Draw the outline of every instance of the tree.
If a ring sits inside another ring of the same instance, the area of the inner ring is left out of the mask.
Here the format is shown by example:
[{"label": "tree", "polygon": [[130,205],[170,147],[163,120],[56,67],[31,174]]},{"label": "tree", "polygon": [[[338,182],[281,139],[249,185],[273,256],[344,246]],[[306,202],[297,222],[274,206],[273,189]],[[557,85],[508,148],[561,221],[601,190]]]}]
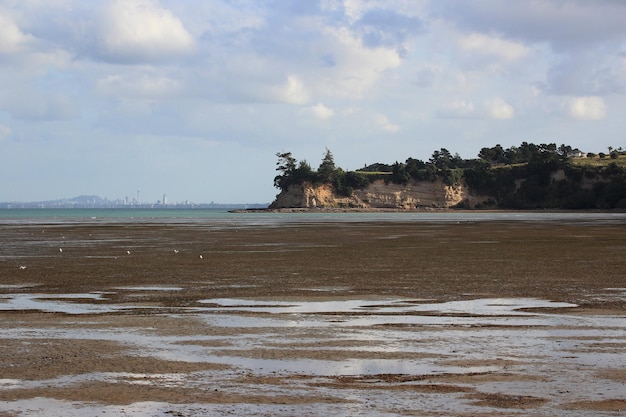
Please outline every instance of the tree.
[{"label": "tree", "polygon": [[330,150],[327,148],[323,159],[318,169],[318,177],[321,181],[326,182],[331,181],[335,173],[336,168],[333,156]]},{"label": "tree", "polygon": [[280,152],[275,154],[278,158],[276,171],[281,173],[274,178],[274,186],[282,190],[286,190],[292,183],[294,179],[294,175],[296,172],[296,168],[297,160],[292,156],[291,152]]},{"label": "tree", "polygon": [[298,164],[298,168],[296,170],[294,174],[294,182],[299,183],[306,181],[314,182],[316,174],[311,167],[309,163],[305,160],[301,160]]},{"label": "tree", "polygon": [[410,176],[406,170],[406,165],[397,161],[393,165],[393,170],[392,179],[394,183],[402,184],[406,184],[410,180]]},{"label": "tree", "polygon": [[500,144],[498,144],[491,148],[485,147],[481,149],[478,155],[479,158],[484,160],[490,163],[500,163],[504,162],[505,151]]},{"label": "tree", "polygon": [[539,154],[539,150],[537,145],[523,141],[518,149],[518,153],[519,153],[518,157],[519,161],[518,162],[522,163],[527,162],[534,158]]},{"label": "tree", "polygon": [[463,170],[460,168],[455,168],[453,169],[447,168],[443,170],[443,181],[446,185],[453,186],[460,184],[463,176]]},{"label": "tree", "polygon": [[430,160],[428,161],[440,169],[447,168],[451,165],[452,155],[446,148],[442,148],[438,151],[434,151]]},{"label": "tree", "polygon": [[504,159],[505,163],[510,164],[515,164],[519,163],[520,155],[519,150],[516,146],[512,146],[504,151]]}]

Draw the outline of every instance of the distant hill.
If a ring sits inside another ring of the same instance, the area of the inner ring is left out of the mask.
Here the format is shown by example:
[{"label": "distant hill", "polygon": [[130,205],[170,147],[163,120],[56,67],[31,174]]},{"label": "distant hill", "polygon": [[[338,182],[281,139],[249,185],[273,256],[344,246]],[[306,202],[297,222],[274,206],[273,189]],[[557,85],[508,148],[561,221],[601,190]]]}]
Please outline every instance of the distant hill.
[{"label": "distant hill", "polygon": [[266,208],[269,203],[252,203],[248,204],[232,203],[193,203],[189,202],[168,204],[156,203],[139,203],[135,201],[131,201],[119,199],[115,200],[111,200],[94,195],[83,195],[64,199],[28,202],[0,202],[0,208],[8,209],[27,208],[173,208],[201,208],[224,209]]}]

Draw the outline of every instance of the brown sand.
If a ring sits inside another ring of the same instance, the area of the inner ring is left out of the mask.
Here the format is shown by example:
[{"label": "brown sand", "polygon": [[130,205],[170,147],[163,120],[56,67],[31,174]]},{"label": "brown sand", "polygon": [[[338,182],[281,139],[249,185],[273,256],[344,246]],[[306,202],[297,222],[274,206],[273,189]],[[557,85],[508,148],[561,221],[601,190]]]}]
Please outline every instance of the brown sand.
[{"label": "brown sand", "polygon": [[[626,408],[624,392],[608,393],[600,399],[558,399],[554,393],[545,396],[489,392],[485,387],[512,381],[529,384],[547,378],[545,373],[510,369],[533,358],[441,358],[446,367],[496,366],[500,371],[437,374],[312,375],[250,372],[219,361],[185,360],[143,354],[126,342],[79,336],[81,331],[135,332],[138,328],[157,336],[187,338],[179,344],[213,351],[218,355],[282,360],[432,359],[432,353],[367,349],[367,341],[329,337],[330,330],[301,329],[296,337],[290,329],[273,329],[275,340],[264,340],[251,349],[230,344],[238,338],[265,337],[262,331],[249,328],[208,326],[192,308],[207,308],[202,300],[227,298],[265,300],[327,300],[396,298],[438,302],[484,298],[528,297],[579,304],[578,308],[538,311],[583,316],[626,317],[626,300],[607,289],[626,287],[626,225],[619,223],[471,222],[460,223],[375,222],[355,223],[282,224],[276,227],[221,227],[211,224],[138,224],[6,225],[1,227],[0,292],[6,294],[44,294],[55,300],[65,294],[107,293],[103,300],[75,299],[71,303],[125,306],[133,309],[97,314],[67,314],[36,311],[31,309],[0,311],[0,331],[16,329],[24,335],[0,338],[0,380],[37,381],[44,383],[0,387],[0,400],[7,401],[43,397],[79,402],[122,404],[152,401],[174,404],[282,404],[286,407],[321,404],[341,408],[344,403],[364,402],[368,390],[409,393],[413,396],[436,394],[454,395],[459,404],[456,415],[473,415],[472,407],[492,415],[506,415],[509,409],[532,411],[531,415],[551,415],[546,410],[557,408],[565,415],[583,410],[612,413]],[[608,342],[600,338],[584,348],[605,352],[626,352],[626,337]],[[376,403],[378,412],[420,415],[420,407],[407,401],[397,406]],[[593,378],[626,383],[625,371],[601,366],[593,370]],[[121,373],[112,379],[88,377],[72,384],[46,383],[62,376],[90,375],[99,373]],[[76,332],[70,340],[38,334],[53,329]],[[182,375],[183,382],[170,379],[172,374]],[[423,415],[435,415],[424,404]],[[345,319],[336,313],[329,321]],[[153,291],[136,287],[157,286]],[[354,392],[365,392],[359,401]],[[169,285],[178,290],[163,291]],[[242,312],[242,318],[255,314]]]}]

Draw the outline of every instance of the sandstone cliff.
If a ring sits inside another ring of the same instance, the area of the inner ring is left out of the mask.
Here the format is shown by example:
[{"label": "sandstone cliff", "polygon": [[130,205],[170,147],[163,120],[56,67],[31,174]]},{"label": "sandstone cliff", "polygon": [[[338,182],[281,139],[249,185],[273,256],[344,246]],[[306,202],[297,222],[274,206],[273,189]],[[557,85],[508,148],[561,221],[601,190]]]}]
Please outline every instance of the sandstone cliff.
[{"label": "sandstone cliff", "polygon": [[382,180],[377,180],[364,189],[355,190],[350,197],[338,196],[334,193],[331,184],[315,185],[308,183],[292,186],[287,190],[280,193],[270,207],[271,209],[290,208],[325,208],[402,209],[407,210],[419,208],[448,208],[464,202],[472,207],[486,199],[471,195],[463,185],[451,186],[445,185],[442,180],[411,182],[405,185],[386,183]]}]

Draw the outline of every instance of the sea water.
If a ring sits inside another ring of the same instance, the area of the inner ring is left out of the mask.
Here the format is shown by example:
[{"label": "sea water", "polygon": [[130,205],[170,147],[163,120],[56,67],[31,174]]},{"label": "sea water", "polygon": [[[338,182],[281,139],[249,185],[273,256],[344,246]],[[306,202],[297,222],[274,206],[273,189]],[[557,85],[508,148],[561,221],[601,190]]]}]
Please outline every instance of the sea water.
[{"label": "sea water", "polygon": [[0,224],[24,224],[104,223],[151,223],[155,222],[178,223],[222,223],[240,226],[251,225],[274,225],[282,223],[341,222],[439,222],[447,223],[489,221],[571,222],[618,223],[626,222],[626,213],[616,212],[546,212],[524,211],[435,211],[413,212],[343,212],[316,210],[288,213],[267,211],[231,212],[226,209],[198,208],[38,208],[30,209],[0,209]]}]

